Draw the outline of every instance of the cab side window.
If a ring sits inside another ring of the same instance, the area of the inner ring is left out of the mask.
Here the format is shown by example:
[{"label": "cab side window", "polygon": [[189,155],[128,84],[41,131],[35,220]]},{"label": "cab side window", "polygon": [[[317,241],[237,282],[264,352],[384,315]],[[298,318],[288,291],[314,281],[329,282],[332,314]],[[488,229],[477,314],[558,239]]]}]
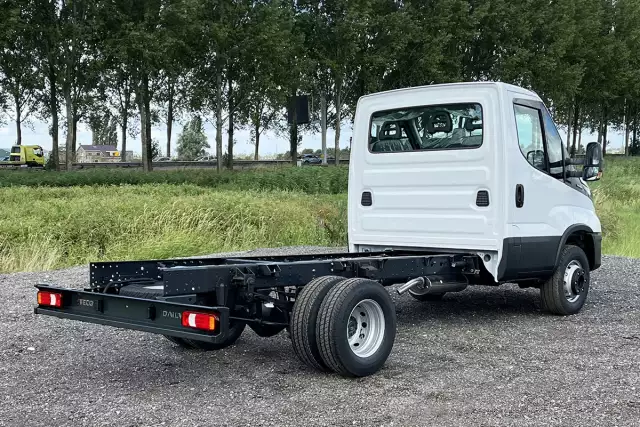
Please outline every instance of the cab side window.
[{"label": "cab side window", "polygon": [[545,172],[547,171],[546,162],[546,154],[544,144],[543,129],[540,117],[539,110],[526,106],[515,104],[514,106],[519,146],[522,153],[530,164],[534,167]]}]

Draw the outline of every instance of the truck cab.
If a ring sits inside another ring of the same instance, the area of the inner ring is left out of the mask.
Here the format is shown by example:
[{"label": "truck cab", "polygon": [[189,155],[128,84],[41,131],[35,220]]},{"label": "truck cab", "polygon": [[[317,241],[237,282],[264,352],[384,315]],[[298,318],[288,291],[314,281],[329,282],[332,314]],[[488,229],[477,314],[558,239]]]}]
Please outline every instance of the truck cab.
[{"label": "truck cab", "polygon": [[[477,254],[494,283],[512,282],[537,284],[549,280],[561,266],[563,250],[568,246],[577,246],[584,254],[587,260],[572,260],[583,272],[598,269],[601,261],[601,226],[586,182],[600,179],[602,171],[602,154],[598,143],[589,144],[586,160],[571,159],[549,112],[540,97],[531,91],[504,83],[483,82],[446,84],[396,90],[364,96],[357,105],[349,178],[349,200],[348,237],[350,252],[375,252],[383,250],[420,250],[473,252]],[[585,166],[583,172],[578,172],[577,165]]]},{"label": "truck cab", "polygon": [[42,147],[38,145],[14,145],[11,149],[9,159],[9,164],[18,166],[39,167],[44,166],[44,151]]}]

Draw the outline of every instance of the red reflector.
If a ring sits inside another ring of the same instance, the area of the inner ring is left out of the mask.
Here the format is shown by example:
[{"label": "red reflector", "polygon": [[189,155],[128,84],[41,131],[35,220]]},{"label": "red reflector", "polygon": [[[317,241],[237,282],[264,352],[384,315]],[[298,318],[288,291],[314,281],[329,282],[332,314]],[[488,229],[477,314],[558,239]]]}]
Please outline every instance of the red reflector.
[{"label": "red reflector", "polygon": [[212,331],[216,329],[218,318],[216,315],[207,313],[200,313],[188,311],[182,312],[182,326],[197,329]]},{"label": "red reflector", "polygon": [[39,305],[50,306],[59,308],[62,307],[62,293],[55,293],[44,291],[39,291],[37,294],[37,301]]}]

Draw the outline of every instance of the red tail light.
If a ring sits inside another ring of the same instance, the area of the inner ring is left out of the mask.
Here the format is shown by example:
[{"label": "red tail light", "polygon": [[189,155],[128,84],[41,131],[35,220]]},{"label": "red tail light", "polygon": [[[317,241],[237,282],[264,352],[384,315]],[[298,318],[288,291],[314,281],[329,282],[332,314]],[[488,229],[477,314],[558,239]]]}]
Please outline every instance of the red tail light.
[{"label": "red tail light", "polygon": [[37,301],[39,305],[56,307],[58,308],[62,307],[62,293],[55,293],[44,291],[39,291],[37,294]]},{"label": "red tail light", "polygon": [[182,326],[187,327],[209,331],[213,331],[216,329],[218,318],[216,315],[208,313],[201,313],[188,311],[182,312]]}]

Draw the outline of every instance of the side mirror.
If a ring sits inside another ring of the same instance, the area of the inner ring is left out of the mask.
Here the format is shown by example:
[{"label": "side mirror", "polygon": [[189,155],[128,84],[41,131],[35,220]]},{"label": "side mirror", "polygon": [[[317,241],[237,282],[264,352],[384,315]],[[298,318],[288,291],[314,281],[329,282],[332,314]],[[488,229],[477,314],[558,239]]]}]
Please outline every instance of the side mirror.
[{"label": "side mirror", "polygon": [[603,170],[603,160],[602,149],[599,143],[595,142],[592,142],[587,145],[582,179],[586,181],[596,181],[601,178]]},{"label": "side mirror", "polygon": [[542,169],[545,167],[545,159],[544,152],[541,150],[533,150],[535,151],[530,151],[528,152],[526,157],[528,162],[532,165],[537,168]]}]

